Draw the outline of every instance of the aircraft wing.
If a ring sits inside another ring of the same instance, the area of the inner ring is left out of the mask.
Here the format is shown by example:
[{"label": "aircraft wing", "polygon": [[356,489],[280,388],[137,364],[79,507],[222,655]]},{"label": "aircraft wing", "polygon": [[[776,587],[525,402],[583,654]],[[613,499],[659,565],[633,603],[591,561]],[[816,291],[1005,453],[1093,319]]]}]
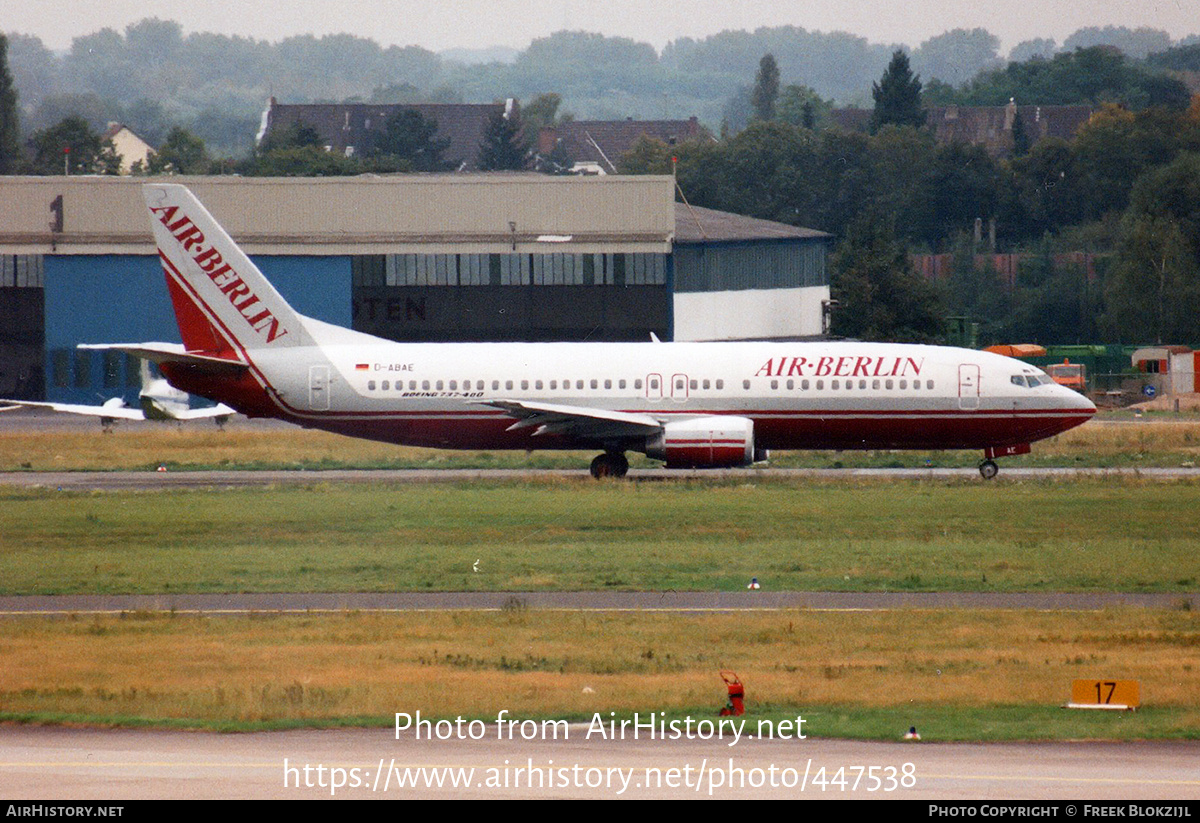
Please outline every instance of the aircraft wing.
[{"label": "aircraft wing", "polygon": [[146,420],[145,415],[141,409],[124,406],[91,406],[87,405],[0,399],[0,404],[11,404],[10,408],[21,407],[44,408],[59,412],[107,418],[134,420]]},{"label": "aircraft wing", "polygon": [[650,415],[615,411],[577,406],[510,400],[481,401],[481,403],[504,410],[508,415],[518,419],[507,431],[537,426],[534,436],[549,434],[560,434],[570,437],[585,439],[620,437],[645,437],[653,434],[662,428],[662,423]]}]

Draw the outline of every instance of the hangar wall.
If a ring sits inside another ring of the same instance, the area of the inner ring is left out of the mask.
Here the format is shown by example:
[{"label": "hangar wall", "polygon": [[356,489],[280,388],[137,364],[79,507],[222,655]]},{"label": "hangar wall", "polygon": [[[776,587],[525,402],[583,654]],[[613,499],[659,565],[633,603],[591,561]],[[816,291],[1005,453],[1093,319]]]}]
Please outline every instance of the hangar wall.
[{"label": "hangar wall", "polygon": [[[117,357],[115,353],[77,350],[76,344],[180,340],[158,256],[142,255],[50,255],[44,257],[44,299],[45,397],[56,402],[95,403],[139,386],[138,362]],[[299,312],[337,325],[350,325],[350,258],[255,256],[254,262]]]}]

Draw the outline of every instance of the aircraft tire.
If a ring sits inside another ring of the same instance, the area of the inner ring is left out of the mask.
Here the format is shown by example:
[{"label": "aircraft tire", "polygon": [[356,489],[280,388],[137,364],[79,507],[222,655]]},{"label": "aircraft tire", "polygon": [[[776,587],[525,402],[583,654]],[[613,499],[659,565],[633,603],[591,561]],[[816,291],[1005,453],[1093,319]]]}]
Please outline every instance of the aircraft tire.
[{"label": "aircraft tire", "polygon": [[996,477],[998,473],[998,465],[992,460],[988,459],[981,462],[979,466],[979,471],[984,480],[990,480]]},{"label": "aircraft tire", "polygon": [[626,475],[629,467],[628,462],[623,453],[606,453],[597,456],[592,462],[590,470],[593,477],[597,479],[611,478],[620,478]]}]

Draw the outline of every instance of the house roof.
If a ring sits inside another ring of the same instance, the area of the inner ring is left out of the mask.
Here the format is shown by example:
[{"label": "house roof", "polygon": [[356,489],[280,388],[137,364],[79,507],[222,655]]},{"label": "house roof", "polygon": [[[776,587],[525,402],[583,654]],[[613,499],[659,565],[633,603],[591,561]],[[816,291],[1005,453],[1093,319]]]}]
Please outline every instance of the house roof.
[{"label": "house roof", "polygon": [[622,155],[628,152],[639,137],[645,136],[667,143],[699,139],[706,133],[695,116],[687,120],[651,120],[571,121],[552,128],[543,129],[538,136],[538,147],[541,154],[548,155],[560,139],[567,155],[574,163],[594,163],[609,173],[613,173]]},{"label": "house roof", "polygon": [[732,242],[754,240],[810,240],[832,238],[830,234],[817,230],[688,205],[676,201],[675,206],[676,225],[675,240],[677,244],[696,244],[710,242]]},{"label": "house roof", "polygon": [[[1012,147],[1011,129],[1014,117],[1020,116],[1031,144],[1045,137],[1054,137],[1071,140],[1097,109],[1089,105],[1030,105],[1018,106],[1011,104],[1007,106],[943,106],[927,107],[927,125],[932,128],[936,139],[939,143],[962,142],[984,146],[991,154],[998,156],[1010,152]],[[869,128],[872,111],[868,109],[835,109],[832,114],[833,123],[845,130],[864,131]]]},{"label": "house roof", "polygon": [[298,122],[315,129],[332,151],[342,154],[350,147],[360,150],[366,145],[374,132],[381,131],[390,116],[400,110],[410,109],[437,123],[436,139],[451,141],[442,156],[449,162],[463,166],[465,170],[477,170],[479,152],[489,119],[496,113],[505,111],[507,103],[479,104],[381,104],[359,103],[325,104],[280,104],[272,98],[264,115],[264,128],[258,137],[259,143],[276,129],[284,129]]}]

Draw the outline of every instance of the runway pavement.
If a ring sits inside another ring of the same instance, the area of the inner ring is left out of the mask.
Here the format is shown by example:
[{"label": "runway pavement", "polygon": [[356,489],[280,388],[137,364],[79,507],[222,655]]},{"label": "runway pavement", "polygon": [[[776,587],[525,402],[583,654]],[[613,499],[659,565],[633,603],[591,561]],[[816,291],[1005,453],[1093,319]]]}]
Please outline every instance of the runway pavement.
[{"label": "runway pavement", "polygon": [[[165,731],[6,727],[0,740],[0,795],[7,800],[65,798],[84,800],[280,798],[290,799],[525,798],[715,798],[1064,800],[1192,800],[1200,795],[1200,742],[1082,742],[975,744],[876,742],[817,739],[746,739],[757,732],[757,721],[746,716],[743,736],[733,744],[733,726],[705,741],[697,737],[715,717],[694,718],[693,738],[650,739],[644,728],[636,739],[602,738],[589,723],[551,728],[520,723],[508,728],[515,740],[495,739],[504,726],[492,720],[462,732],[447,740],[418,739],[410,730],[396,734],[394,728],[292,731],[230,735]],[[533,733],[535,739],[521,740],[522,730]]]}]

